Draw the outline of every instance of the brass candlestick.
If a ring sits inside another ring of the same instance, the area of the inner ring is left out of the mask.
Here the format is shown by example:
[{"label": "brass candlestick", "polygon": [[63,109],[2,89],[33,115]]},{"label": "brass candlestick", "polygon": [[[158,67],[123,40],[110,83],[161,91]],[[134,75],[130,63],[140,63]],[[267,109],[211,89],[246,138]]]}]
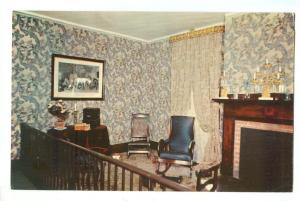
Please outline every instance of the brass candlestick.
[{"label": "brass candlestick", "polygon": [[227,98],[228,92],[226,87],[224,86],[222,86],[221,89],[220,93],[220,97],[225,98]]},{"label": "brass candlestick", "polygon": [[225,71],[223,71],[223,72],[220,79],[220,93],[219,97],[220,96],[219,98],[227,99],[228,97],[228,93],[227,84],[225,80]]},{"label": "brass candlestick", "polygon": [[270,88],[272,87],[276,89],[275,90],[279,92],[283,92],[284,90],[284,73],[279,65],[279,61],[278,64],[278,70],[274,72],[273,71],[272,64],[268,62],[267,58],[266,61],[261,70],[258,66],[255,73],[253,77],[252,82],[254,85],[255,90],[258,85],[261,89],[262,95],[263,96],[258,99],[265,100],[273,100],[273,99],[270,94]]}]

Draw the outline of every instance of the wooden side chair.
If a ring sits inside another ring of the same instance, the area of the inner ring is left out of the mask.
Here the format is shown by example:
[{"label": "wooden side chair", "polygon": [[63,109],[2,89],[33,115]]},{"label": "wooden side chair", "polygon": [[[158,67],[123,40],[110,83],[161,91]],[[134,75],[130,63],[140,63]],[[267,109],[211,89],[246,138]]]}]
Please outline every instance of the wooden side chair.
[{"label": "wooden side chair", "polygon": [[135,113],[137,114],[132,114],[131,125],[131,140],[128,144],[128,157],[133,153],[143,154],[147,154],[148,158],[149,158],[151,152],[150,149],[150,140],[149,121],[149,114],[143,113]]}]

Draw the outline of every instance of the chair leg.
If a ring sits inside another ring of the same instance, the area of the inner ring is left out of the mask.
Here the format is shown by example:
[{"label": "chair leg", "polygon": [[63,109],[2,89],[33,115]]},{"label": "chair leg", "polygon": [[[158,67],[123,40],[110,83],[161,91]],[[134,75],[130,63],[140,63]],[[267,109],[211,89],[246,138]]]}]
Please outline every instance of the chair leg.
[{"label": "chair leg", "polygon": [[151,152],[151,148],[149,144],[148,151],[148,155],[147,153],[148,158],[150,158]]},{"label": "chair leg", "polygon": [[170,169],[171,165],[172,164],[166,163],[165,164],[165,169],[161,171],[159,170],[160,168],[160,162],[158,162],[158,165],[156,170],[156,174],[163,175]]},{"label": "chair leg", "polygon": [[157,162],[156,169],[156,173],[158,174],[160,167],[160,162]]}]

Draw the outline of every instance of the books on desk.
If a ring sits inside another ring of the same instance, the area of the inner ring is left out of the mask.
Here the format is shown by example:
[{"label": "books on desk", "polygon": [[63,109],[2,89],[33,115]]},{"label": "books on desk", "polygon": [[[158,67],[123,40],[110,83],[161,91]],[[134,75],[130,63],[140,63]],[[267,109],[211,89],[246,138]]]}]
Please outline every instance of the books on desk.
[{"label": "books on desk", "polygon": [[82,123],[78,123],[74,125],[74,130],[79,131],[89,131],[90,129],[90,124]]}]

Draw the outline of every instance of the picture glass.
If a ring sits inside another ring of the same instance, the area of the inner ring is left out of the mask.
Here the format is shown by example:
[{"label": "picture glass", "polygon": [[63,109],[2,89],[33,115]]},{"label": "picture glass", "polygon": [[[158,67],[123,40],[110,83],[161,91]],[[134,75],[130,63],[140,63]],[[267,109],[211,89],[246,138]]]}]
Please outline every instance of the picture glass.
[{"label": "picture glass", "polygon": [[103,99],[103,72],[104,62],[95,60],[88,59],[72,58],[65,57],[60,55],[61,56],[54,56],[53,61],[53,98],[70,99]]}]

